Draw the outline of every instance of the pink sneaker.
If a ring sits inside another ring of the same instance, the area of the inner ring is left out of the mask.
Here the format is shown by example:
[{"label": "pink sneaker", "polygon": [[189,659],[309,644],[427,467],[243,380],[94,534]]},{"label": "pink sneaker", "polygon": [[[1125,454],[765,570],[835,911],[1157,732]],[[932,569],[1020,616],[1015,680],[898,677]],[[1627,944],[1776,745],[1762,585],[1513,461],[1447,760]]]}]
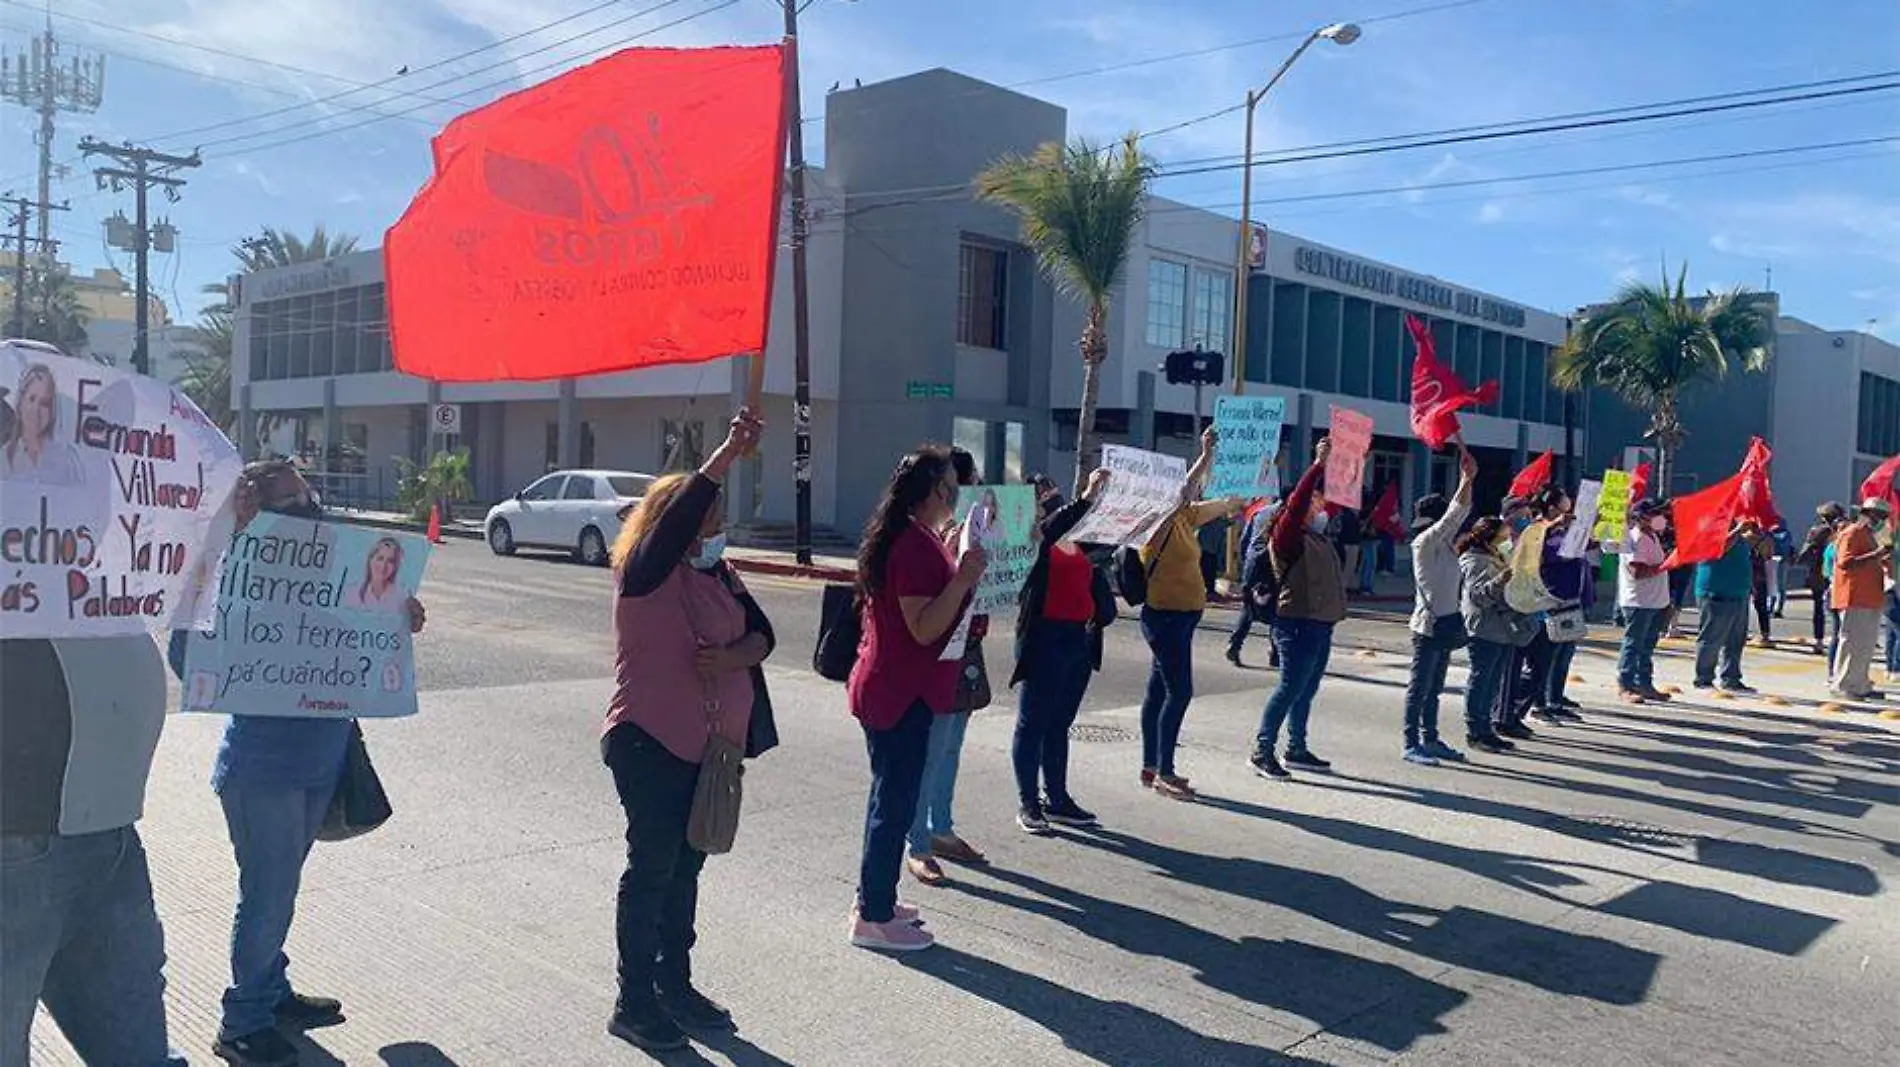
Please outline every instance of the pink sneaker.
[{"label": "pink sneaker", "polygon": [[857,917],[853,923],[850,940],[853,945],[862,948],[895,953],[920,951],[934,946],[934,936],[913,923],[897,920],[885,923],[871,923]]},{"label": "pink sneaker", "polygon": [[[917,925],[923,923],[920,906],[901,901],[894,905],[892,921]],[[848,917],[854,924],[859,920],[859,913],[854,905]]]}]

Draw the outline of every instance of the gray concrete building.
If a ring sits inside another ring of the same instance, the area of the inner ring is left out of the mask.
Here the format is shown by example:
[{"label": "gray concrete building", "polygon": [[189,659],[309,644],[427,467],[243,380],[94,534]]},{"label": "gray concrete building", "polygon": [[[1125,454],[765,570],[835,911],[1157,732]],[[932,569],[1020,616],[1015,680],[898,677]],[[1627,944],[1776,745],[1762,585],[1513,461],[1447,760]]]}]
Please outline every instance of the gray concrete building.
[{"label": "gray concrete building", "polygon": [[[822,166],[809,171],[814,523],[854,536],[899,456],[923,440],[960,444],[975,453],[992,481],[1049,469],[1065,482],[1074,465],[1082,309],[1041,278],[1012,214],[970,196],[972,178],[998,157],[1071,136],[1063,108],[943,69],[829,94]],[[234,394],[245,449],[304,455],[334,499],[375,504],[392,498],[400,459],[417,460],[438,447],[469,447],[478,498],[501,499],[552,467],[612,467],[652,473],[695,466],[715,442],[747,376],[744,359],[548,383],[439,384],[395,373],[388,343],[380,251],[248,275],[239,287]],[[1368,488],[1397,479],[1406,498],[1452,479],[1452,462],[1411,440],[1407,418],[1412,350],[1402,319],[1409,312],[1429,319],[1441,357],[1469,380],[1500,379],[1499,403],[1465,418],[1466,439],[1484,458],[1492,497],[1531,454],[1564,448],[1561,399],[1544,385],[1551,351],[1565,336],[1562,317],[1263,227],[1263,252],[1250,274],[1247,391],[1288,398],[1287,455],[1299,463],[1336,403],[1372,415],[1376,431]],[[1097,426],[1107,438],[1184,454],[1193,448],[1193,391],[1156,381],[1166,352],[1198,344],[1219,352],[1231,347],[1237,220],[1156,197],[1114,303]],[[790,251],[781,247],[766,363],[767,440],[730,489],[737,522],[780,527],[793,515]],[[454,405],[460,433],[435,434],[430,419],[438,404]]]}]

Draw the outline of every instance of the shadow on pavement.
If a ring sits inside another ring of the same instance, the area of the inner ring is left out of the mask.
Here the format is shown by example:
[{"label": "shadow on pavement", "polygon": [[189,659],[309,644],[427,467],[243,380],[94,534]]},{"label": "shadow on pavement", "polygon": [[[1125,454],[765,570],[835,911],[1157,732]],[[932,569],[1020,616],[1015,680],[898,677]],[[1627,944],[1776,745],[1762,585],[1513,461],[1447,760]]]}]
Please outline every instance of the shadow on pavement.
[{"label": "shadow on pavement", "polygon": [[1595,910],[1713,940],[1724,941],[1790,957],[1799,956],[1836,924],[1835,920],[1805,912],[1749,900],[1722,891],[1663,882],[1656,882],[1635,888],[1596,906]]},{"label": "shadow on pavement", "polygon": [[[1082,845],[1116,852],[1199,886],[1303,913],[1319,921],[1445,964],[1519,981],[1547,992],[1625,1006],[1644,1001],[1661,957],[1605,938],[1554,929],[1472,908],[1437,909],[1384,898],[1340,877],[1245,857],[1214,857],[1147,842],[1113,831],[1099,831],[1095,836],[1075,838]],[[1130,950],[1172,956],[1164,944]],[[994,872],[1002,879],[1021,877],[1005,872]]]},{"label": "shadow on pavement", "polygon": [[458,1067],[457,1063],[435,1046],[424,1042],[403,1042],[381,1048],[378,1054],[387,1067]]},{"label": "shadow on pavement", "polygon": [[[1155,1067],[1159,1065],[1194,1065],[1198,1067],[1273,1067],[1314,1063],[1250,1044],[1209,1037],[1155,1012],[1124,1002],[1102,1000],[981,958],[941,945],[927,952],[901,958],[902,964],[1029,1019],[1060,1037],[1069,1049],[1107,1067]],[[1014,904],[1030,904],[1010,895],[984,889],[983,894]],[[1464,994],[1445,992],[1461,999]]]}]

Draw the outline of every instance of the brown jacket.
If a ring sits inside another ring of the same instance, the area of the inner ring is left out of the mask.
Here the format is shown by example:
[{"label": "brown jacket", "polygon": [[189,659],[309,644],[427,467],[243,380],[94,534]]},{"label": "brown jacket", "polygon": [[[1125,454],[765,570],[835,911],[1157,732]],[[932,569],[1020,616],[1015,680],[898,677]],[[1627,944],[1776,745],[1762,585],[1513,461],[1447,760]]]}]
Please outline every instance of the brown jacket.
[{"label": "brown jacket", "polygon": [[1347,602],[1343,576],[1338,556],[1325,537],[1309,530],[1304,535],[1300,551],[1289,560],[1274,551],[1274,564],[1280,579],[1278,614],[1282,619],[1299,619],[1335,624],[1347,617]]}]

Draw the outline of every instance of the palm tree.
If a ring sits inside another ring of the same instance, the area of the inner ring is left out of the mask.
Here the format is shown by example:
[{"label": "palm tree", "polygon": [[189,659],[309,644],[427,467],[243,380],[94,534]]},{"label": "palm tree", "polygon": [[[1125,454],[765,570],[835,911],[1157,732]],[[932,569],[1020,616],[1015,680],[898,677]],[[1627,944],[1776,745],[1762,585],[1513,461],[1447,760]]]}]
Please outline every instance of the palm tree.
[{"label": "palm tree", "polygon": [[62,265],[46,263],[28,270],[25,288],[25,324],[14,321],[11,299],[6,309],[8,330],[4,334],[50,343],[70,354],[77,354],[85,348],[88,340],[86,326],[91,315],[79,301],[77,291],[68,268]]},{"label": "palm tree", "polygon": [[266,226],[259,237],[250,239],[233,248],[233,253],[243,265],[246,272],[334,258],[354,251],[358,243],[357,236],[345,234],[330,235],[323,224],[318,223],[307,238]]},{"label": "palm tree", "polygon": [[175,384],[217,425],[228,433],[233,429],[232,391],[233,323],[231,311],[221,306],[213,305],[202,312],[195,328],[196,351],[185,352],[186,367]]},{"label": "palm tree", "polygon": [[1078,139],[1069,144],[1047,143],[1030,156],[1010,155],[999,159],[975,179],[976,197],[1011,209],[1020,216],[1022,238],[1034,253],[1044,274],[1058,291],[1086,302],[1088,312],[1078,345],[1083,367],[1083,393],[1078,414],[1077,466],[1073,491],[1079,495],[1086,475],[1099,464],[1101,448],[1094,422],[1100,393],[1100,368],[1109,352],[1107,328],[1110,294],[1121,278],[1145,214],[1147,190],[1157,168],[1139,152],[1136,134],[1126,135],[1118,152]]},{"label": "palm tree", "polygon": [[1665,269],[1659,286],[1634,281],[1624,286],[1611,303],[1585,311],[1552,365],[1552,383],[1569,392],[1596,385],[1610,390],[1632,407],[1650,412],[1649,436],[1658,447],[1658,484],[1666,496],[1672,484],[1676,453],[1688,433],[1680,420],[1679,399],[1684,390],[1700,382],[1723,380],[1734,360],[1748,374],[1766,369],[1773,326],[1760,300],[1744,287],[1691,299],[1686,295],[1686,262],[1672,286]]}]

